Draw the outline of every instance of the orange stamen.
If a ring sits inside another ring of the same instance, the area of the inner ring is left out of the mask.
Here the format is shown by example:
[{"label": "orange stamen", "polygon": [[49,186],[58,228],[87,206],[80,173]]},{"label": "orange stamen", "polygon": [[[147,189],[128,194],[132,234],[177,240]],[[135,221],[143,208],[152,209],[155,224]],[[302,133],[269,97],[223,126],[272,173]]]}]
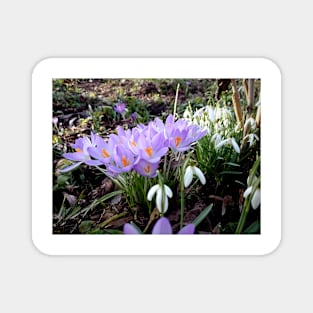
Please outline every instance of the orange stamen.
[{"label": "orange stamen", "polygon": [[181,137],[180,137],[175,137],[175,144],[177,148],[180,144],[182,139]]},{"label": "orange stamen", "polygon": [[146,148],[144,149],[147,154],[151,157],[153,152],[153,148],[151,147]]},{"label": "orange stamen", "polygon": [[124,156],[122,156],[122,163],[124,167],[128,166],[130,163],[130,161]]},{"label": "orange stamen", "polygon": [[110,154],[108,153],[106,149],[102,148],[102,155],[106,158],[110,157]]},{"label": "orange stamen", "polygon": [[79,148],[74,149],[77,150],[75,151],[81,153],[83,151]]},{"label": "orange stamen", "polygon": [[135,141],[131,141],[131,143],[135,148],[137,145]]},{"label": "orange stamen", "polygon": [[148,175],[150,173],[151,169],[150,165],[148,164],[144,169],[144,170]]}]

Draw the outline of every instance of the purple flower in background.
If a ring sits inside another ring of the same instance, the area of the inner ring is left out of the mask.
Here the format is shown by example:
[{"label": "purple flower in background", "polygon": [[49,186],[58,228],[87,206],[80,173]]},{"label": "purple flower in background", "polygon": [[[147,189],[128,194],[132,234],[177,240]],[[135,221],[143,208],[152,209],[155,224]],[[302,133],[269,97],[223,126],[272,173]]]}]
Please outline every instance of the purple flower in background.
[{"label": "purple flower in background", "polygon": [[[162,217],[157,221],[152,230],[152,235],[166,234],[170,235],[173,234],[171,225],[169,221],[166,217]],[[128,235],[133,234],[141,234],[136,227],[129,223],[125,223],[127,224],[124,224],[123,233]],[[195,225],[193,224],[188,224],[180,230],[177,234],[183,234],[185,235],[190,234],[188,235],[194,234],[195,230]]]},{"label": "purple flower in background", "polygon": [[123,115],[125,114],[127,110],[126,108],[126,104],[122,102],[118,102],[113,108],[115,112],[119,113],[119,114]]},{"label": "purple flower in background", "polygon": [[58,117],[53,117],[52,122],[55,127],[57,127],[58,123]]},{"label": "purple flower in background", "polygon": [[89,155],[88,150],[89,147],[95,147],[100,141],[101,139],[102,138],[92,133],[91,134],[91,140],[87,137],[86,136],[82,138],[76,139],[75,143],[74,144],[70,144],[73,149],[75,149],[75,152],[65,153],[64,152],[63,157],[71,161],[74,161],[75,163],[65,168],[60,170],[60,172],[66,172],[70,171],[84,163],[89,164],[87,163],[91,161],[93,163],[89,165],[100,165],[101,163],[100,161],[92,161]]},{"label": "purple flower in background", "polygon": [[134,122],[136,120],[137,116],[136,112],[133,112],[131,115],[131,120]]}]

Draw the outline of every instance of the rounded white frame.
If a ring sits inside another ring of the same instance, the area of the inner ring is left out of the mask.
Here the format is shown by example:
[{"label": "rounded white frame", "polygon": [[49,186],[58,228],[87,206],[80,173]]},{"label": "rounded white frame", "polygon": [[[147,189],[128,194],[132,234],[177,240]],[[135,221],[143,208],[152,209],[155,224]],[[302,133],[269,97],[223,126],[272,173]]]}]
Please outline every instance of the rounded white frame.
[{"label": "rounded white frame", "polygon": [[[35,66],[32,76],[32,240],[38,250],[47,255],[264,255],[273,252],[279,245],[281,238],[281,74],[277,65],[267,58],[49,58],[41,61]],[[89,235],[52,235],[52,155],[51,145],[52,123],[52,81],[55,78],[194,78],[261,78],[262,126],[261,151],[262,163],[261,168],[262,186],[261,201],[262,205],[261,214],[261,235],[204,235],[182,236],[161,235],[157,236]]]}]

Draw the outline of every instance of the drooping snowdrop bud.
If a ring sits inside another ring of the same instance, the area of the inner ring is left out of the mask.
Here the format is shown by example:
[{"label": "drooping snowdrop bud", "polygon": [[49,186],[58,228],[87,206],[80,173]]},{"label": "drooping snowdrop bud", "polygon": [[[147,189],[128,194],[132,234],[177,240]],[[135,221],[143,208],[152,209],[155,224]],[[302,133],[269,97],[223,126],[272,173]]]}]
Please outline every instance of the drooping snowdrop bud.
[{"label": "drooping snowdrop bud", "polygon": [[[257,209],[259,207],[261,198],[261,193],[260,188],[257,188],[254,193],[251,200],[251,205],[253,209]],[[247,198],[251,193],[253,189],[253,185],[257,182],[257,177],[254,176],[251,180],[251,184],[245,191],[243,195],[244,198]],[[250,180],[250,178],[248,178],[248,183]]]},{"label": "drooping snowdrop bud", "polygon": [[184,185],[186,189],[190,184],[192,182],[193,176],[197,176],[202,184],[204,185],[206,182],[206,181],[205,177],[203,173],[198,167],[194,166],[188,166],[186,169],[184,177]]},{"label": "drooping snowdrop bud", "polygon": [[236,152],[239,153],[240,153],[240,148],[235,139],[233,138],[228,138],[226,139],[221,141],[216,145],[216,149],[218,149],[227,144],[231,144]]},{"label": "drooping snowdrop bud", "polygon": [[[168,196],[170,199],[173,195],[173,194],[170,188],[167,185],[163,184],[164,190],[160,184],[157,184],[152,187],[151,187],[149,191],[148,190],[147,199],[148,201],[152,201],[153,196],[156,194],[156,206],[160,213],[164,213],[167,211],[168,207]],[[164,203],[161,202],[163,202],[162,200],[164,197]],[[163,189],[165,194],[163,196]]]}]

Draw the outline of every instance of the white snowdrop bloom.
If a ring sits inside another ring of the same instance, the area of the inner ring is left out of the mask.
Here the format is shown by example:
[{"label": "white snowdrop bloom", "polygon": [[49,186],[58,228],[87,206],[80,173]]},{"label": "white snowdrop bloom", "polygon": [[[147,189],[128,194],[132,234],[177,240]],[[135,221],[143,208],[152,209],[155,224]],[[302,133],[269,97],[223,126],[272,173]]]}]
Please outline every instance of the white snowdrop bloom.
[{"label": "white snowdrop bloom", "polygon": [[226,144],[229,144],[231,140],[230,138],[222,140],[217,144],[216,145],[216,149],[219,149]]},{"label": "white snowdrop bloom", "polygon": [[216,145],[216,149],[218,149],[227,144],[231,144],[236,152],[239,153],[240,153],[240,148],[234,138],[228,138],[226,139],[225,139],[221,141]]},{"label": "white snowdrop bloom", "polygon": [[231,142],[234,149],[239,155],[240,152],[240,148],[234,138],[231,138]]},{"label": "white snowdrop bloom", "polygon": [[244,129],[245,128],[250,124],[251,128],[254,129],[256,128],[256,121],[251,117],[247,119],[244,125]]},{"label": "white snowdrop bloom", "polygon": [[251,200],[251,204],[253,209],[259,208],[258,207],[260,204],[261,196],[261,192],[259,188],[257,188]]},{"label": "white snowdrop bloom", "polygon": [[259,141],[259,137],[255,134],[250,134],[246,135],[243,139],[243,140],[248,139],[249,143],[250,148],[254,143],[255,141]]},{"label": "white snowdrop bloom", "polygon": [[193,176],[197,176],[202,184],[204,185],[206,182],[206,181],[205,177],[203,173],[198,167],[194,166],[188,166],[186,169],[184,177],[184,185],[186,189],[190,184],[192,182]]},{"label": "white snowdrop bloom", "polygon": [[164,184],[164,193],[165,191],[164,200],[164,207],[162,204],[163,194],[163,190],[161,185],[157,184],[152,187],[151,187],[149,191],[148,190],[147,199],[148,201],[152,201],[153,196],[156,194],[156,206],[160,213],[165,213],[168,209],[168,196],[170,199],[173,195],[172,191],[171,190],[168,186]]},{"label": "white snowdrop bloom", "polygon": [[204,108],[201,108],[196,111],[195,112],[193,116],[194,118],[197,117],[202,117],[203,116]]},{"label": "white snowdrop bloom", "polygon": [[[257,209],[260,204],[261,197],[261,193],[260,188],[257,188],[254,193],[251,200],[251,205],[253,209]],[[253,187],[254,184],[257,180],[258,179],[254,176],[251,183],[251,187],[250,185],[245,191],[243,195],[244,198],[246,198],[251,194]],[[248,180],[246,181],[249,181],[249,177]]]},{"label": "white snowdrop bloom", "polygon": [[220,143],[222,138],[220,134],[219,133],[215,133],[211,138],[211,142],[215,142],[215,147]]},{"label": "white snowdrop bloom", "polygon": [[183,114],[183,118],[189,120],[193,119],[192,118],[191,112],[187,109],[186,109]]},{"label": "white snowdrop bloom", "polygon": [[213,123],[214,123],[216,118],[215,115],[215,111],[212,106],[207,106],[205,110],[208,115],[209,120]]}]

